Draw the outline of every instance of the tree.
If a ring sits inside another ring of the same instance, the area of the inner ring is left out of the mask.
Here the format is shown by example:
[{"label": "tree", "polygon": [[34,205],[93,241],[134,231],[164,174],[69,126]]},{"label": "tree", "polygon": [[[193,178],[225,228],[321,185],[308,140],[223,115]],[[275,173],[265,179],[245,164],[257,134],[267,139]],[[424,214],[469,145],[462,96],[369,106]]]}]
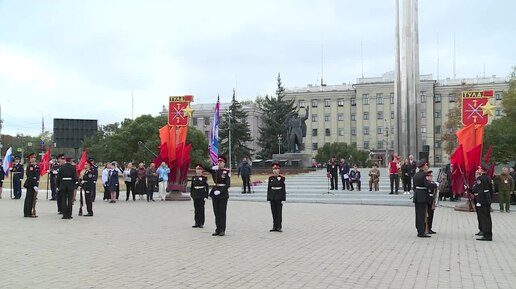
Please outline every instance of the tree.
[{"label": "tree", "polygon": [[516,130],[516,67],[513,67],[513,71],[511,75],[511,79],[509,82],[509,87],[508,91],[503,93],[502,104],[503,110],[505,115],[485,127],[484,138],[484,152],[490,144],[492,147],[490,160],[499,163],[505,163],[516,160],[516,148],[515,144],[516,138],[514,133]]},{"label": "tree", "polygon": [[270,159],[274,153],[286,152],[288,148],[287,145],[287,128],[286,124],[291,115],[296,111],[295,103],[295,99],[287,100],[285,98],[285,90],[282,83],[280,74],[278,72],[276,95],[275,97],[266,95],[265,98],[258,98],[256,102],[259,108],[262,112],[262,126],[259,127],[259,136],[257,141],[261,149],[258,153],[258,156],[263,159]]},{"label": "tree", "polygon": [[[97,161],[109,161],[116,160],[120,162],[144,162],[149,163],[154,157],[153,155],[138,144],[139,141],[143,142],[146,146],[156,154],[158,154],[160,142],[159,137],[158,130],[168,122],[165,116],[159,116],[143,115],[133,120],[126,119],[120,123],[115,123],[101,126],[98,132],[83,142],[82,148],[88,150],[88,155],[95,157]],[[207,140],[202,133],[194,128],[189,127],[186,143],[192,143],[191,155],[192,163],[205,163],[208,157],[207,148]]]},{"label": "tree", "polygon": [[224,113],[220,126],[220,151],[222,155],[229,156],[229,135],[231,132],[231,160],[234,165],[238,163],[244,158],[251,159],[252,151],[247,144],[254,140],[251,136],[249,124],[247,123],[248,112],[244,111],[242,104],[236,100],[235,90],[233,90],[233,95],[231,104],[228,111]]},{"label": "tree", "polygon": [[337,159],[344,158],[352,164],[356,164],[360,167],[364,167],[367,165],[367,161],[369,157],[369,151],[357,150],[355,146],[348,145],[347,143],[335,142],[330,144],[326,143],[322,148],[318,149],[318,152],[315,158],[318,163],[324,163],[328,161],[334,155]]}]

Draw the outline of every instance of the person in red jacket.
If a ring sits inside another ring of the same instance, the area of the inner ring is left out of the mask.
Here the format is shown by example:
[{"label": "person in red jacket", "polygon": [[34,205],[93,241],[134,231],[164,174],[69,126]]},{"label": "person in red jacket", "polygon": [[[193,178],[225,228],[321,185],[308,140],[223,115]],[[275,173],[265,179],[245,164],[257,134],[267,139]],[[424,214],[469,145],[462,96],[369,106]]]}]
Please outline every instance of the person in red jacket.
[{"label": "person in red jacket", "polygon": [[389,168],[390,188],[390,193],[388,194],[398,194],[399,182],[399,173],[400,167],[399,160],[399,156],[395,155],[395,156],[391,158],[391,162],[389,164]]}]

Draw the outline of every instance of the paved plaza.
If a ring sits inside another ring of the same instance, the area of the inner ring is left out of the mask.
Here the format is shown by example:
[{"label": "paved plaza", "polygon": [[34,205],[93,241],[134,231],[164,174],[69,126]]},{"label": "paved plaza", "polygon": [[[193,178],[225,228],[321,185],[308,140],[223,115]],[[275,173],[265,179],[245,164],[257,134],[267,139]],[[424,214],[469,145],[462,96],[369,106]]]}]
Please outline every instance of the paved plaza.
[{"label": "paved plaza", "polygon": [[378,206],[331,204],[284,203],[284,233],[269,232],[272,222],[268,202],[229,201],[228,218],[226,237],[210,236],[214,229],[214,220],[210,201],[206,207],[207,220],[204,229],[193,229],[193,206],[191,202],[172,202],[120,201],[113,205],[99,200],[95,203],[95,218],[77,217],[78,205],[74,206],[74,220],[63,220],[57,215],[55,201],[40,200],[37,207],[39,218],[22,218],[23,201],[5,198],[0,201],[0,272],[0,288],[516,288],[516,214],[493,212],[494,242],[476,242],[473,234],[477,231],[476,216],[472,213],[456,212],[449,208],[437,208],[433,229],[439,233],[428,239],[417,238],[414,223],[414,208],[406,206]]}]

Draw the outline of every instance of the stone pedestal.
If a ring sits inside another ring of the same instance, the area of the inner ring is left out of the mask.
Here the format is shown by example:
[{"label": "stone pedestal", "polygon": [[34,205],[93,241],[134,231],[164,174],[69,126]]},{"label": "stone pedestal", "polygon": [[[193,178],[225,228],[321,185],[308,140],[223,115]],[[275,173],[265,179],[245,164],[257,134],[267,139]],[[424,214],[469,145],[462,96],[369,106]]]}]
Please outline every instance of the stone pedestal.
[{"label": "stone pedestal", "polygon": [[299,167],[306,168],[311,167],[312,158],[310,154],[300,153],[285,153],[283,154],[273,154],[273,159],[287,166],[287,167],[291,166],[292,167]]},{"label": "stone pedestal", "polygon": [[189,195],[184,193],[185,189],[185,185],[169,183],[168,186],[169,194],[168,192],[164,200],[171,201],[190,201],[190,199],[191,199]]}]

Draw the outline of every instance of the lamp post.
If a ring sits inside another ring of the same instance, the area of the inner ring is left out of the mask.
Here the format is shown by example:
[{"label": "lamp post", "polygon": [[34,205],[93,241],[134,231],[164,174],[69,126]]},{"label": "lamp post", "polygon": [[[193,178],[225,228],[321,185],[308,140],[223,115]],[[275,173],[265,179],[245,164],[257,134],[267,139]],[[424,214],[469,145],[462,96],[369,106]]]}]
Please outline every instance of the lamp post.
[{"label": "lamp post", "polygon": [[385,167],[388,167],[388,156],[389,138],[389,128],[388,123],[386,119],[384,119],[386,126],[386,138],[385,143],[386,141],[385,156]]},{"label": "lamp post", "polygon": [[278,154],[281,154],[281,148],[282,138],[281,134],[279,134],[277,135],[278,143]]}]

